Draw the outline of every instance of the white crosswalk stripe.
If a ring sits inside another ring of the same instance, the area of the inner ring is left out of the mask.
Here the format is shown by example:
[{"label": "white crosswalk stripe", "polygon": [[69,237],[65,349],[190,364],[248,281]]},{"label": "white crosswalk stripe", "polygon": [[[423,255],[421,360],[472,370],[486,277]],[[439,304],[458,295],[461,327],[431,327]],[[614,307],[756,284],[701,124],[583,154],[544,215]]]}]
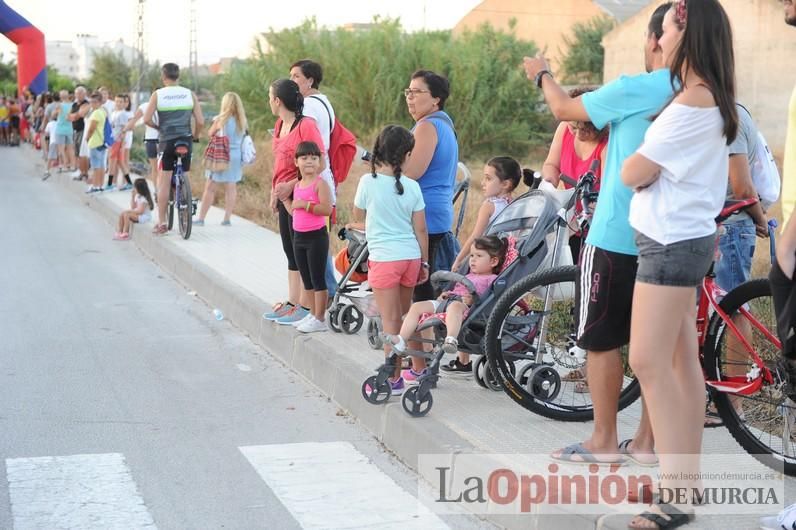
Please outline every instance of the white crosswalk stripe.
[{"label": "white crosswalk stripe", "polygon": [[448,528],[444,522],[398,485],[349,442],[332,442],[328,443],[302,443],[241,447],[240,450],[275,494],[305,530],[350,529],[442,530]]},{"label": "white crosswalk stripe", "polygon": [[155,524],[144,503],[122,454],[112,453],[6,459],[6,464],[12,512],[15,530],[50,530],[73,529],[89,530],[134,529],[156,529]]}]

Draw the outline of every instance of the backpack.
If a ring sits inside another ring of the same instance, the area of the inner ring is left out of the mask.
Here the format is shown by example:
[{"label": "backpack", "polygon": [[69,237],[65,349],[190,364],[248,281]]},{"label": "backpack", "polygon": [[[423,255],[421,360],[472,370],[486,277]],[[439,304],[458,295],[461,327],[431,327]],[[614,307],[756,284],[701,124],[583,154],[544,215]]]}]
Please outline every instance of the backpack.
[{"label": "backpack", "polygon": [[344,182],[347,177],[352,165],[357,152],[356,136],[349,130],[336,118],[332,121],[331,113],[327,105],[321,98],[314,96],[308,96],[321,102],[329,115],[330,127],[330,137],[329,154],[330,166],[336,186]]},{"label": "backpack", "polygon": [[112,127],[110,123],[110,119],[108,117],[106,112],[104,124],[103,135],[104,140],[103,141],[103,145],[107,148],[111,147],[114,143],[114,137]]},{"label": "backpack", "polygon": [[775,160],[765,139],[762,134],[758,130],[758,143],[756,153],[756,160],[751,169],[751,174],[753,183],[760,198],[763,208],[767,210],[770,206],[778,200],[780,195],[781,183],[780,175]]},{"label": "backpack", "polygon": [[[757,146],[755,153],[756,157],[755,163],[750,167],[751,177],[762,206],[766,210],[779,199],[781,186],[781,178],[773,155],[762,133],[758,131]],[[736,104],[751,116],[751,114],[742,104]]]},{"label": "backpack", "polygon": [[250,165],[254,163],[256,159],[256,151],[253,140],[247,131],[242,142],[241,147],[241,160],[244,165]]}]

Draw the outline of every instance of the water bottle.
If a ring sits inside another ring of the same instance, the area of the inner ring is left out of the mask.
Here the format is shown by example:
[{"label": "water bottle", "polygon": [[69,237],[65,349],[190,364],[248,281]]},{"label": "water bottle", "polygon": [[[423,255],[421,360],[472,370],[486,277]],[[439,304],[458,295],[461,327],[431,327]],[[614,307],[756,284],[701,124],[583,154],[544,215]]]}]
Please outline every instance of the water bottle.
[{"label": "water bottle", "polygon": [[213,310],[213,314],[216,320],[219,321],[223,320],[224,316],[221,310],[216,308],[216,309]]},{"label": "water bottle", "polygon": [[767,224],[768,224],[769,241],[771,261],[772,265],[775,263],[776,257],[775,231],[778,225],[776,219],[770,219]]}]

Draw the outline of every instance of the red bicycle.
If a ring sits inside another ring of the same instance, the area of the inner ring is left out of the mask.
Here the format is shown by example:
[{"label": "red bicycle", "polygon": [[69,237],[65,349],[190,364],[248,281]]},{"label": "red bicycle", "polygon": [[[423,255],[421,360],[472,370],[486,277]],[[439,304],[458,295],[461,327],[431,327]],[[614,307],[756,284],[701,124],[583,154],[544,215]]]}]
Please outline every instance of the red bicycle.
[{"label": "red bicycle", "polygon": [[[796,476],[796,404],[784,392],[786,378],[777,372],[776,363],[780,356],[781,345],[776,333],[776,322],[769,283],[766,279],[750,280],[727,293],[717,286],[712,265],[701,285],[697,311],[697,326],[700,358],[708,390],[725,425],[737,442],[749,453],[766,465]],[[507,394],[516,402],[531,411],[549,418],[565,421],[586,421],[593,419],[593,407],[589,393],[578,389],[577,378],[567,376],[586,367],[585,353],[573,344],[575,307],[574,297],[577,266],[568,266],[541,270],[522,279],[505,292],[497,302],[486,326],[485,347],[491,370]],[[624,408],[638,398],[638,382],[627,364],[619,408]],[[731,215],[753,205],[756,199],[728,202],[716,220],[719,225]]]}]

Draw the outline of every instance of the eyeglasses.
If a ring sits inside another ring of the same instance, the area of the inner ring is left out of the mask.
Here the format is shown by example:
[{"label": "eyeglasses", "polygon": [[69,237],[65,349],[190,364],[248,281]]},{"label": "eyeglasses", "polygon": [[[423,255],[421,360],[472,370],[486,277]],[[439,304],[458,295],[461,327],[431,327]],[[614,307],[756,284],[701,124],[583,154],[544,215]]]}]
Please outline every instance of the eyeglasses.
[{"label": "eyeglasses", "polygon": [[419,94],[426,93],[430,93],[430,90],[422,89],[404,89],[404,96],[407,98],[413,98],[417,96]]}]

